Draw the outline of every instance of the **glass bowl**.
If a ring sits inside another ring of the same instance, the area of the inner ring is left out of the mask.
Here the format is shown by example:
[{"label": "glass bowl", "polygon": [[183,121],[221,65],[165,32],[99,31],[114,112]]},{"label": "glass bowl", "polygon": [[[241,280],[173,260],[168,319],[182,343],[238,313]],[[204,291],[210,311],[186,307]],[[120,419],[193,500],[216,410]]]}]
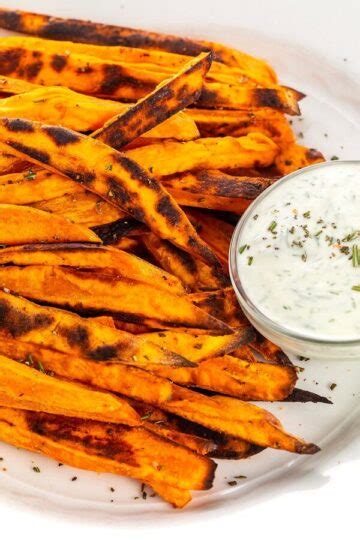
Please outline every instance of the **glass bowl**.
[{"label": "glass bowl", "polygon": [[343,339],[335,340],[310,337],[300,331],[296,331],[274,321],[262,312],[260,308],[254,304],[246,293],[242,284],[237,265],[237,255],[240,248],[244,243],[242,235],[248,221],[256,210],[260,202],[264,200],[269,194],[285,183],[311,169],[326,167],[336,167],[343,163],[360,165],[360,161],[344,161],[336,160],[313,165],[291,173],[285,176],[263,192],[248,208],[242,216],[235,229],[231,241],[229,255],[229,268],[231,281],[241,308],[254,327],[264,336],[288,352],[299,356],[326,359],[338,359],[342,358],[351,359],[360,358],[360,338],[355,340]]}]

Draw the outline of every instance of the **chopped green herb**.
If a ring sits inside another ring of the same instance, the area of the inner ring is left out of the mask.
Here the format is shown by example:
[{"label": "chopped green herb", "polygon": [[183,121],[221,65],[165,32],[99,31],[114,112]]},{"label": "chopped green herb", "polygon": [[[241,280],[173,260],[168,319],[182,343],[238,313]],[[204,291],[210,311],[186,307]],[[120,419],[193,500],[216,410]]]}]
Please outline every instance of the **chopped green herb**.
[{"label": "chopped green herb", "polygon": [[229,486],[233,486],[232,487],[237,485],[237,484],[236,480],[231,480],[233,481],[229,481],[227,482]]},{"label": "chopped green herb", "polygon": [[245,244],[239,248],[239,254],[242,254],[245,250],[247,248],[247,244]]},{"label": "chopped green herb", "polygon": [[111,171],[113,169],[113,165],[112,164],[108,164],[105,166],[105,170],[107,171]]},{"label": "chopped green herb", "polygon": [[303,213],[303,217],[306,218],[310,218],[311,216],[311,215],[310,211],[306,211],[308,212]]},{"label": "chopped green herb", "polygon": [[36,173],[31,170],[30,170],[24,174],[24,178],[28,180],[34,180],[36,177]]},{"label": "chopped green herb", "polygon": [[238,475],[233,477],[236,479],[247,479],[247,476],[243,475]]},{"label": "chopped green herb", "polygon": [[352,287],[352,290],[357,291],[355,292],[360,292],[360,285],[356,285]]},{"label": "chopped green herb", "polygon": [[335,155],[334,155],[330,158],[333,162],[335,160],[339,160],[339,157]]},{"label": "chopped green herb", "polygon": [[248,259],[248,265],[251,266],[253,262],[253,256],[249,256]]},{"label": "chopped green herb", "polygon": [[34,466],[33,469],[34,472],[39,473],[41,472],[39,467],[38,466]]},{"label": "chopped green herb", "polygon": [[147,413],[141,417],[141,420],[145,420],[151,417],[152,413],[153,412],[148,412],[150,413]]},{"label": "chopped green herb", "polygon": [[268,228],[268,229],[270,232],[274,232],[277,226],[277,222],[276,221],[272,221]]},{"label": "chopped green herb", "polygon": [[329,387],[331,391],[332,390],[333,391],[337,386],[337,384],[335,383],[331,383]]},{"label": "chopped green herb", "polygon": [[352,263],[353,267],[359,267],[360,265],[360,247],[357,245],[353,245],[352,248]]}]

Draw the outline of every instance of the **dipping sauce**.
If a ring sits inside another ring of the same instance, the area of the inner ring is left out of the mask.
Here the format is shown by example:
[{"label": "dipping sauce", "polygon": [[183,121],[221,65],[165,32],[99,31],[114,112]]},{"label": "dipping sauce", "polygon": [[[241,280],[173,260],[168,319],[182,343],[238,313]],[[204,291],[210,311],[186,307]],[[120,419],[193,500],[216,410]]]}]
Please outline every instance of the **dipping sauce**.
[{"label": "dipping sauce", "polygon": [[262,314],[290,331],[311,338],[331,341],[360,339],[360,162],[334,162],[329,166],[314,166],[289,176],[265,193],[249,210],[240,234],[236,261],[239,278],[244,291],[248,298]]}]

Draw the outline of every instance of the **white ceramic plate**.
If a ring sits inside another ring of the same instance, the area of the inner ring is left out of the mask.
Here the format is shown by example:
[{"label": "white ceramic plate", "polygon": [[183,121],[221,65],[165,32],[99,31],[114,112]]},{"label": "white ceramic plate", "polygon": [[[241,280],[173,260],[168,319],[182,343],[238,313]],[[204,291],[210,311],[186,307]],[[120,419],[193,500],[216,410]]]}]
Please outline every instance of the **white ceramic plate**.
[{"label": "white ceramic plate", "polygon": [[[360,432],[355,420],[360,404],[360,364],[356,362],[320,362],[310,361],[301,365],[306,369],[299,376],[299,387],[328,396],[334,401],[333,405],[292,403],[264,404],[265,408],[275,413],[288,430],[320,445],[324,449],[320,454],[310,457],[301,457],[279,451],[267,450],[248,460],[219,462],[214,487],[208,492],[195,495],[193,503],[181,512],[182,516],[211,512],[221,506],[240,505],[250,498],[251,493],[263,487],[262,498],[271,497],[276,485],[291,491],[294,477],[298,478],[324,464],[329,457],[334,456],[345,442],[351,442]],[[304,144],[318,148],[329,158],[334,155],[344,159],[358,157],[360,133],[359,103],[360,85],[323,59],[290,44],[280,42],[249,31],[216,26],[210,29],[197,27],[196,34],[206,38],[226,42],[268,59],[277,70],[282,82],[306,92],[308,96],[301,104],[303,116],[293,120],[296,133],[302,133]],[[73,469],[66,466],[59,467],[56,462],[0,443],[0,487],[5,498],[42,509],[98,521],[147,521],[156,518],[165,521],[174,519],[174,511],[156,497],[141,498],[139,483],[107,474],[99,474]],[[184,26],[172,22],[167,31],[187,35],[190,31]],[[227,484],[237,475],[244,475],[248,479],[239,481],[235,488]],[[338,384],[332,392],[329,387],[332,382]],[[33,467],[40,467],[40,473],[34,472]],[[81,9],[73,15],[82,17]]]}]

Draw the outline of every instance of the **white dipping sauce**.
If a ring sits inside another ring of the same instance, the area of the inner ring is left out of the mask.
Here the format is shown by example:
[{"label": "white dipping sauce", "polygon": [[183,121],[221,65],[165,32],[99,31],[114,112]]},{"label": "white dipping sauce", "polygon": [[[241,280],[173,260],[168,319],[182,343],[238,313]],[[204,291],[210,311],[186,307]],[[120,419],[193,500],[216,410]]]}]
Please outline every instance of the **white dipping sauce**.
[{"label": "white dipping sauce", "polygon": [[256,308],[273,321],[294,332],[310,337],[326,340],[360,339],[360,162],[339,162],[330,166],[310,168],[276,186],[251,210],[242,230],[240,247],[237,256],[238,271],[244,291]]}]

